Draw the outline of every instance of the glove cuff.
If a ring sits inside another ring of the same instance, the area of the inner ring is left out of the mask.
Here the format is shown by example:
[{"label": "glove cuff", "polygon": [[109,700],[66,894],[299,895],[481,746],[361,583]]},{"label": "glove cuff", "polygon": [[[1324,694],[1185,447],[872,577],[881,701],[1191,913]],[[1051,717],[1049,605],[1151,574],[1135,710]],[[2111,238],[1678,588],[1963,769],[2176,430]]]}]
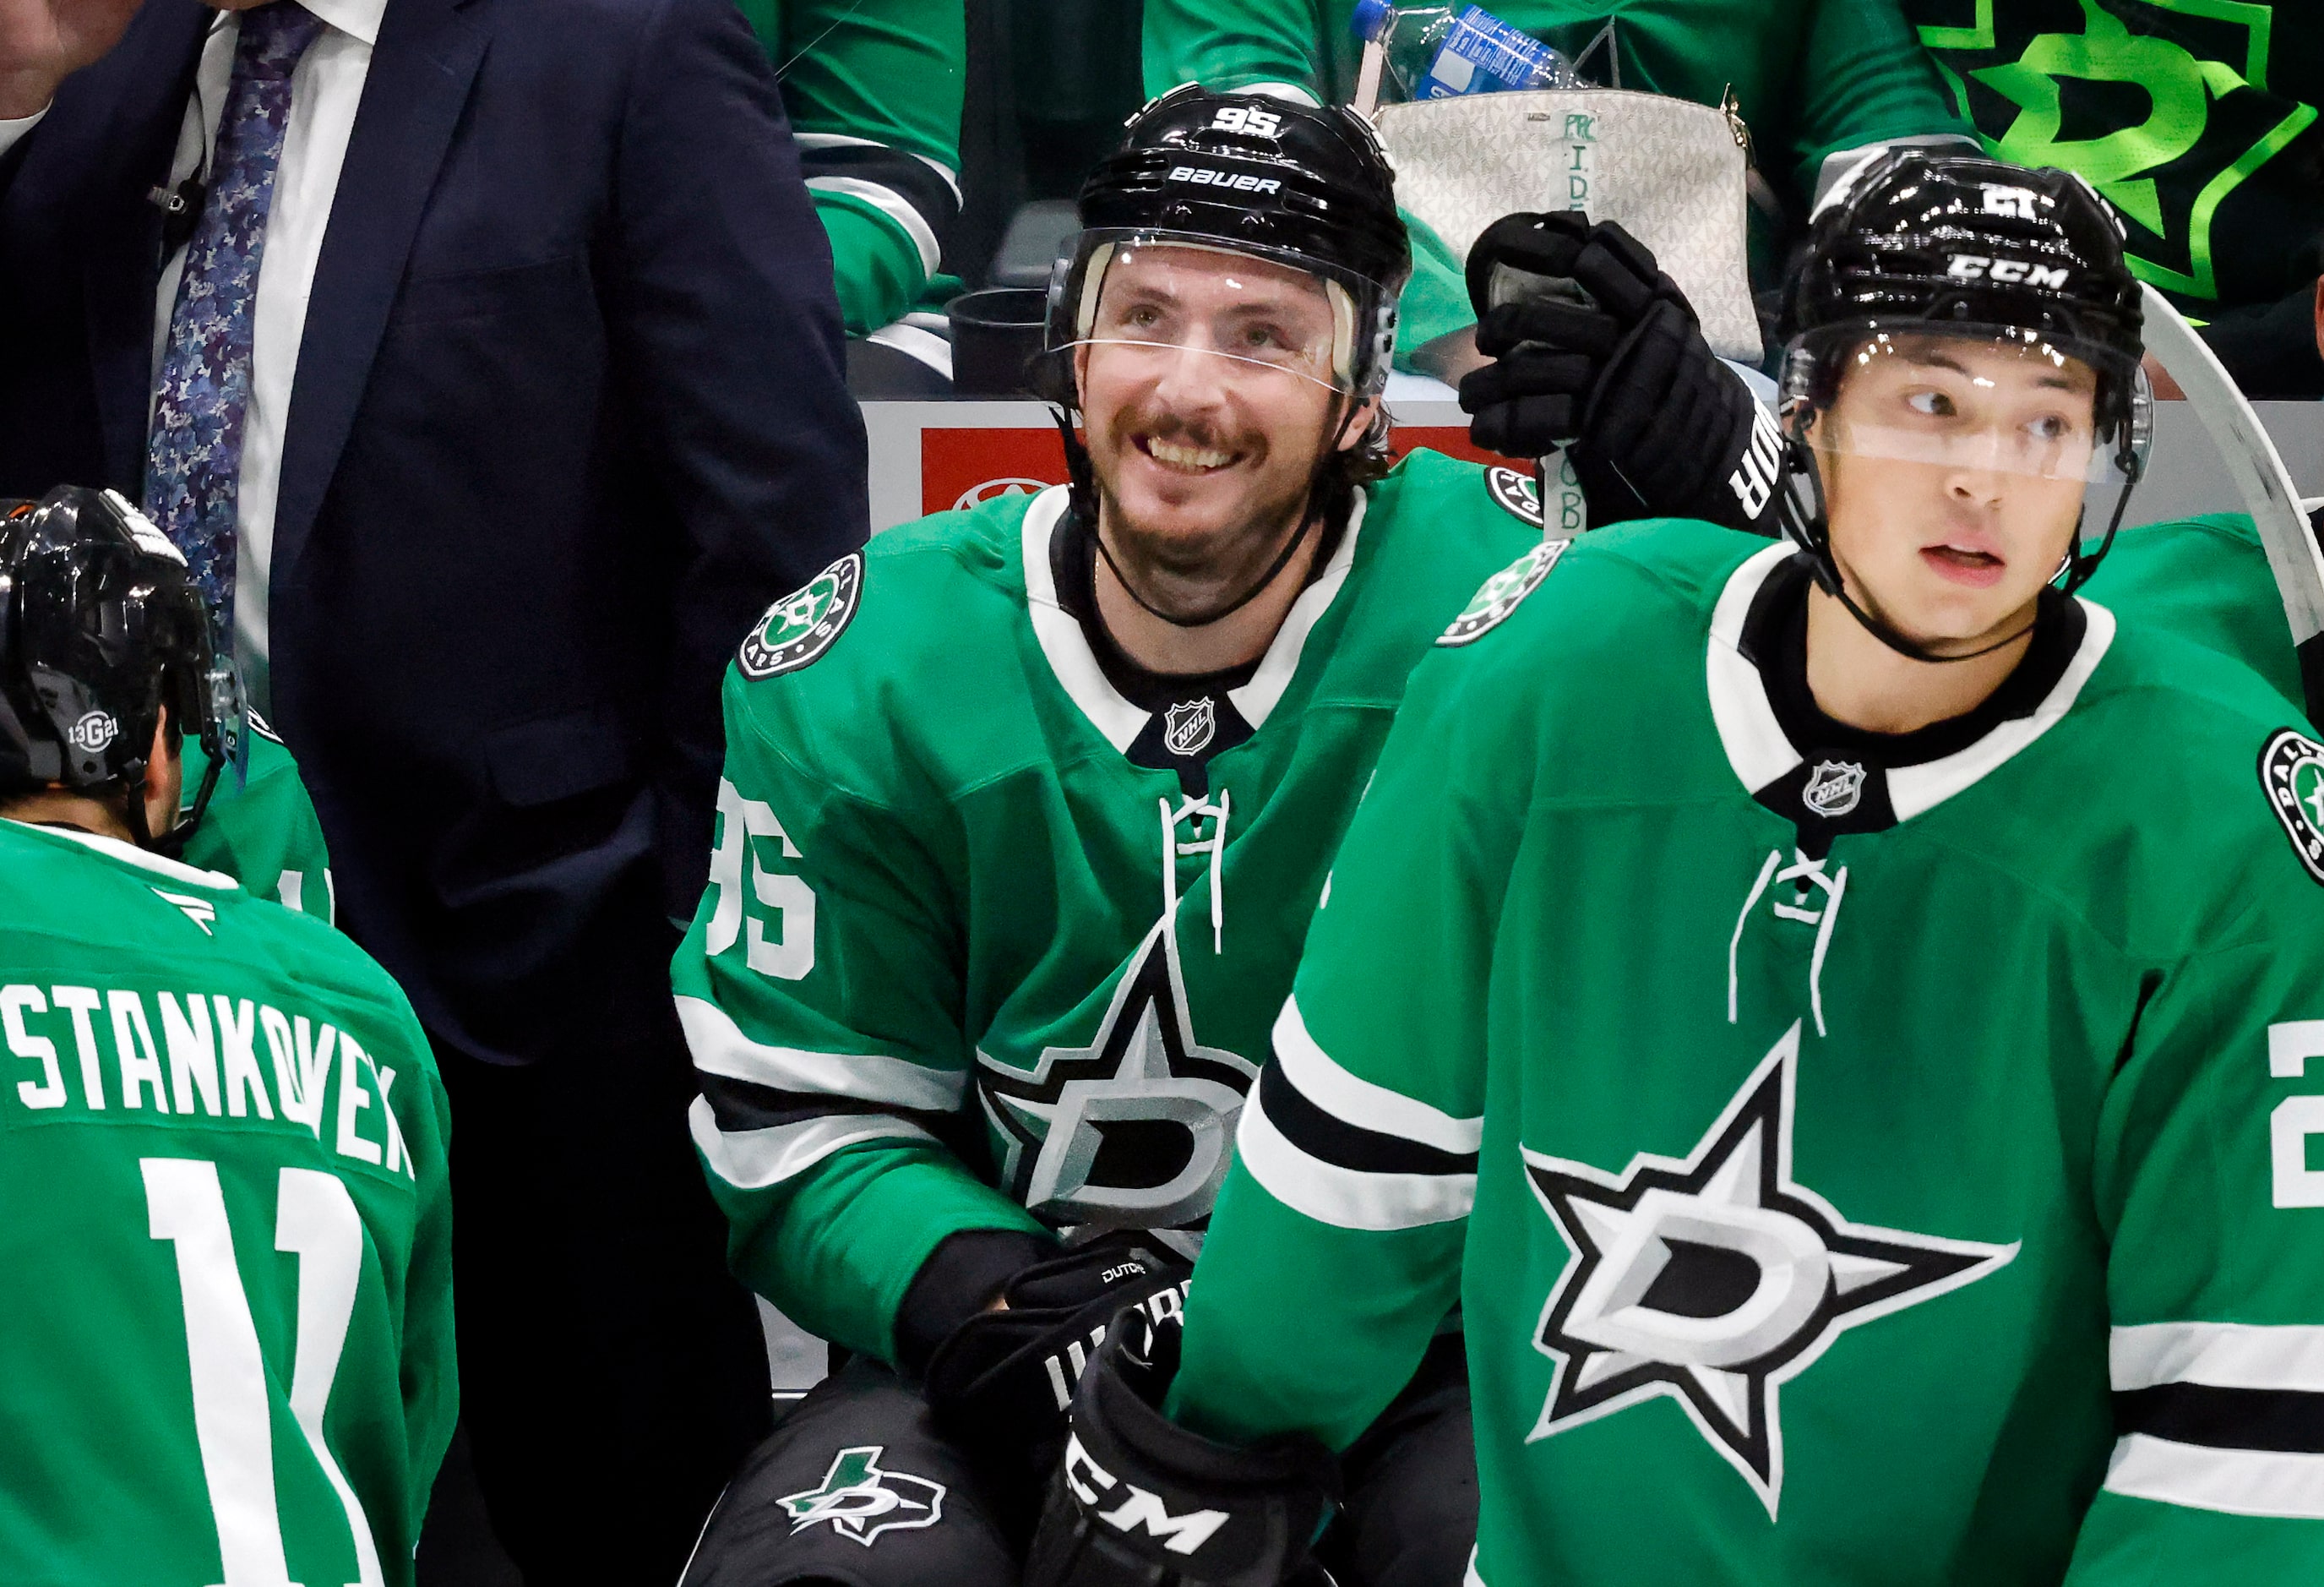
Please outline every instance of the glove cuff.
[{"label": "glove cuff", "polygon": [[937,1348],[962,1323],[983,1311],[1018,1274],[1058,1254],[1055,1242],[1032,1233],[1013,1230],[964,1230],[945,1238],[923,1263],[906,1292],[893,1327],[896,1368],[910,1379],[923,1379]]}]

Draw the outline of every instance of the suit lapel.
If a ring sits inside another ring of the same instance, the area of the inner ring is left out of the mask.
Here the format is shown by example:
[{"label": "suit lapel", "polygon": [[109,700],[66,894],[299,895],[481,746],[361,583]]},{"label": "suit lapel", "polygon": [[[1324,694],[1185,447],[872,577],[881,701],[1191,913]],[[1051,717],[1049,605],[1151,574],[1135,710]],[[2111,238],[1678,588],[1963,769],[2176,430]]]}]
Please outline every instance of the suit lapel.
[{"label": "suit lapel", "polygon": [[317,268],[286,428],[274,530],[274,586],[280,588],[305,544],[346,443],[401,282],[412,242],[487,43],[486,32],[460,12],[466,0],[388,0]]},{"label": "suit lapel", "polygon": [[192,88],[202,41],[217,14],[198,0],[152,0],[101,68],[113,108],[97,125],[98,138],[83,168],[105,172],[88,190],[102,196],[83,239],[84,311],[108,478],[134,497],[141,492],[146,457],[156,294],[160,275],[161,213],[145,198],[150,189],[165,181]]}]

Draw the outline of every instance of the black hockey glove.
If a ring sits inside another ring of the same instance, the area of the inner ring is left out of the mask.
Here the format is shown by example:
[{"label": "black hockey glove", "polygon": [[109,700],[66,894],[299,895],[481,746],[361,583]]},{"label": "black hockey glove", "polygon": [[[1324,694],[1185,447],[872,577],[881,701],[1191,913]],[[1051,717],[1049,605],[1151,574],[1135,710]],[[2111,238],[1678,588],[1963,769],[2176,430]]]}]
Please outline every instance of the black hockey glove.
[{"label": "black hockey glove", "polygon": [[1177,1368],[1180,1331],[1176,1317],[1162,1326],[1127,1316],[1112,1331],[1082,1381],[1073,1409],[1073,1431],[1028,1556],[1025,1587],[1266,1587],[1314,1578],[1303,1573],[1311,1544],[1339,1500],[1339,1464],[1320,1442],[1301,1434],[1246,1449],[1214,1443],[1172,1424],[1157,1408]]},{"label": "black hockey glove", "polygon": [[1141,1306],[1149,1316],[1176,1316],[1190,1265],[1142,1236],[1112,1235],[1027,1269],[1011,1279],[1001,1293],[1007,1308],[973,1315],[951,1331],[928,1361],[924,1391],[939,1430],[960,1444],[1013,1464],[1036,1481],[1047,1474],[1063,1446],[1074,1388],[1115,1315],[1126,1307]]},{"label": "black hockey glove", "polygon": [[1683,293],[1646,249],[1618,225],[1566,214],[1507,217],[1481,235],[1468,261],[1468,285],[1480,314],[1479,347],[1498,362],[1464,378],[1460,391],[1477,445],[1515,457],[1537,457],[1564,444],[1596,525],[1655,515],[1692,517],[1757,532],[1769,532],[1780,447],[1775,426],[1738,375],[1711,352]]}]

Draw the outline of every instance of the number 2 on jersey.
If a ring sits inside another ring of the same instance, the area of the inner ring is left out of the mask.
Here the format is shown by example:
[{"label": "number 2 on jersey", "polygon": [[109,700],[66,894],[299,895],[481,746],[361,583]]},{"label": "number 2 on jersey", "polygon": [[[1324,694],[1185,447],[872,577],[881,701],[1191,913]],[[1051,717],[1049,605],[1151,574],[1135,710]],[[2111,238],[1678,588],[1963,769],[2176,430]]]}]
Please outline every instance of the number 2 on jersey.
[{"label": "number 2 on jersey", "polygon": [[[236,1259],[216,1164],[206,1159],[141,1158],[152,1238],[172,1243],[184,1309],[197,1443],[218,1536],[226,1587],[290,1587],[276,1496],[272,1416],[265,1364]],[[328,1173],[285,1167],[279,1175],[275,1250],[299,1257],[296,1334],[289,1405],[317,1462],[346,1511],[362,1587],[381,1587],[384,1577],[364,1511],[324,1441],[323,1420],[356,1296],[364,1239],[359,1216],[345,1184]]]}]

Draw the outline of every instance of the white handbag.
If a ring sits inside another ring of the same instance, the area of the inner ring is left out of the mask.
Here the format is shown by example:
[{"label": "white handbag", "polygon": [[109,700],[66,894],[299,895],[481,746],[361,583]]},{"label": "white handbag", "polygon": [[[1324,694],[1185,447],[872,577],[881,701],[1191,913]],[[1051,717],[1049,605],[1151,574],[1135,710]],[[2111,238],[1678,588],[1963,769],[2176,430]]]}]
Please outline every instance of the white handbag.
[{"label": "white handbag", "polygon": [[1750,294],[1747,257],[1748,134],[1731,105],[1716,107],[1658,95],[1615,88],[1558,88],[1489,93],[1378,106],[1374,125],[1396,170],[1397,202],[1463,257],[1485,227],[1511,212],[1576,209],[1621,225],[1646,246],[1685,293],[1712,348],[1722,356],[1755,365],[1763,355],[1758,323]]}]

